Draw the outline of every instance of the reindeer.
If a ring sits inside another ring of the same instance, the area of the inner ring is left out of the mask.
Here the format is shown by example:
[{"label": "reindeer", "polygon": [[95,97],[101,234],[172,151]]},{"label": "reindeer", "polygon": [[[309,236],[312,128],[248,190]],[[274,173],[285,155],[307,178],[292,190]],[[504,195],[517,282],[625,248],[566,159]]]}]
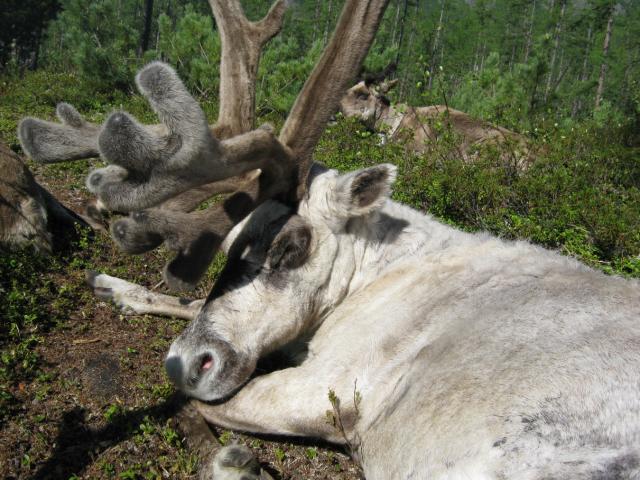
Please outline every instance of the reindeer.
[{"label": "reindeer", "polygon": [[36,182],[31,172],[21,159],[7,146],[0,142],[0,169],[3,173],[0,183],[0,246],[9,247],[32,245],[39,253],[51,253],[54,249],[63,245],[65,233],[74,232],[76,225],[88,227],[85,221],[62,205],[44,188]]},{"label": "reindeer", "polygon": [[[87,277],[96,294],[137,313],[167,314],[191,320],[189,325],[172,344],[165,360],[166,373],[209,423],[255,433],[312,437],[347,446],[361,463],[366,479],[571,479],[640,478],[640,283],[595,271],[574,260],[524,242],[508,242],[484,233],[464,233],[389,198],[397,167],[387,163],[343,174],[312,162],[311,155],[320,134],[366,54],[387,3],[383,0],[347,0],[332,38],[297,99],[278,137],[268,128],[251,129],[245,116],[234,130],[225,114],[239,120],[237,107],[222,113],[214,130],[207,125],[201,110],[170,67],[154,62],[139,72],[136,83],[161,118],[162,125],[145,127],[123,112],[114,112],[93,137],[83,139],[111,165],[91,172],[86,182],[104,206],[131,214],[112,223],[112,236],[126,251],[143,251],[164,241],[179,252],[163,272],[172,286],[196,282],[211,249],[222,248],[228,260],[207,299],[189,301],[151,291],[121,279],[92,272]],[[210,0],[222,37],[223,63],[257,57],[258,45],[249,41],[266,24],[280,24],[283,2],[276,2],[262,22],[248,23],[236,1]],[[74,156],[73,139],[80,117],[75,111],[60,124],[27,118],[20,125],[20,139],[28,153],[56,151],[56,160]],[[247,450],[233,445],[221,451],[207,472],[217,479],[252,479],[261,475]],[[221,203],[190,214],[186,194],[203,197],[229,183],[239,188]],[[294,352],[290,367],[254,377],[257,360],[279,350]],[[248,47],[235,58],[224,54],[236,41]],[[227,92],[236,96],[244,87],[238,84]],[[233,132],[221,141],[212,132]]]},{"label": "reindeer", "polygon": [[381,134],[384,141],[405,141],[409,150],[421,154],[430,152],[442,133],[447,129],[457,136],[458,144],[455,153],[467,161],[473,160],[478,149],[488,145],[500,145],[509,147],[508,156],[514,156],[520,169],[526,168],[531,161],[528,143],[524,136],[504,128],[492,125],[446,105],[437,105],[421,107],[411,107],[404,104],[392,105],[386,94],[397,84],[397,79],[383,81],[378,87],[364,80],[349,89],[340,102],[340,111],[347,117],[355,117],[364,123],[368,128]]}]

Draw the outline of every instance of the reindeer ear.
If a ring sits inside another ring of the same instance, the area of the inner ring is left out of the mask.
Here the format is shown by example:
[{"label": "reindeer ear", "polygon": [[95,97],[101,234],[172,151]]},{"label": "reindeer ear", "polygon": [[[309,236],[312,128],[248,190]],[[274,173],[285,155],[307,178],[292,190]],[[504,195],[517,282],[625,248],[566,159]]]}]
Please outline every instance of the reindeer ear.
[{"label": "reindeer ear", "polygon": [[368,97],[370,94],[370,90],[368,86],[366,85],[364,81],[360,82],[350,89],[350,93],[351,92],[357,96],[362,97]]},{"label": "reindeer ear", "polygon": [[339,178],[337,188],[338,200],[345,209],[348,217],[365,215],[381,207],[385,200],[389,197],[392,183],[394,182],[397,172],[397,167],[391,164],[382,164],[376,166],[356,171],[343,176]]},{"label": "reindeer ear", "polygon": [[287,223],[276,237],[268,253],[269,263],[270,268],[281,270],[295,269],[303,265],[308,258],[311,244],[311,229],[299,216],[293,216]]},{"label": "reindeer ear", "polygon": [[385,80],[381,85],[379,89],[380,93],[382,94],[386,94],[397,85],[398,79],[393,79],[391,80]]}]

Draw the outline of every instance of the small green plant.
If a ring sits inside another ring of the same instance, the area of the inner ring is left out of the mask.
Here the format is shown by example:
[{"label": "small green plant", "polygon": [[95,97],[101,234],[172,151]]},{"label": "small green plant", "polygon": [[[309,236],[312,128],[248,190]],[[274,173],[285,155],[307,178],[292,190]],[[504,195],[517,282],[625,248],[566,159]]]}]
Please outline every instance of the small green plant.
[{"label": "small green plant", "polygon": [[261,440],[257,439],[253,439],[250,444],[251,448],[256,449],[261,448],[263,444],[263,443]]},{"label": "small green plant", "polygon": [[318,451],[317,448],[313,447],[309,447],[305,449],[305,453],[306,457],[310,460],[312,460],[316,459],[318,455]]},{"label": "small green plant", "polygon": [[274,450],[274,454],[276,458],[277,461],[281,464],[284,460],[286,456],[286,453],[279,447]]},{"label": "small green plant", "polygon": [[121,472],[118,476],[119,479],[124,480],[136,480],[138,477],[138,475],[134,469],[130,468],[126,470]]},{"label": "small green plant", "polygon": [[[357,389],[357,379],[354,383],[353,402],[353,413],[349,419],[350,425],[345,425],[345,421],[344,412],[342,408],[341,401],[333,389],[329,389],[328,394],[328,398],[331,405],[332,409],[326,411],[326,415],[327,421],[342,437],[352,458],[356,455],[357,451],[361,443],[359,435],[355,430],[355,426],[360,417],[360,406],[362,399],[361,393]],[[353,429],[353,434],[351,437],[346,429]]]},{"label": "small green plant", "polygon": [[139,430],[141,431],[144,436],[151,436],[155,434],[157,430],[156,427],[149,416],[145,416],[139,426]]},{"label": "small green plant", "polygon": [[170,445],[179,445],[180,443],[180,437],[179,435],[174,429],[167,425],[162,430],[162,435],[165,441]]},{"label": "small green plant", "polygon": [[232,436],[233,435],[231,431],[226,430],[218,437],[219,442],[222,446],[226,446],[229,442],[231,440]]},{"label": "small green plant", "polygon": [[112,404],[107,407],[107,408],[103,414],[104,419],[108,422],[112,421],[121,413],[121,409],[120,405],[116,404]]},{"label": "small green plant", "polygon": [[100,468],[104,474],[110,477],[112,477],[115,475],[116,471],[115,472],[115,467],[112,463],[108,462],[103,462],[100,467]]}]

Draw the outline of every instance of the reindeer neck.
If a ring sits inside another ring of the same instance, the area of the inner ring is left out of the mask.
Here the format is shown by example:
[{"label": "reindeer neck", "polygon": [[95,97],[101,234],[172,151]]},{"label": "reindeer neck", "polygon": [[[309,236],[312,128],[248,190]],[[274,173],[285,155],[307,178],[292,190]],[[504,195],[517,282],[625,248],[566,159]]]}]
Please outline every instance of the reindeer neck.
[{"label": "reindeer neck", "polygon": [[376,130],[386,130],[388,136],[393,136],[397,132],[405,115],[403,112],[406,108],[407,105],[401,104],[399,109],[395,108],[392,106],[383,106],[378,115],[377,115],[375,127]]},{"label": "reindeer neck", "polygon": [[350,293],[360,290],[379,277],[407,263],[408,258],[411,264],[420,264],[418,259],[452,245],[457,245],[476,241],[472,235],[457,230],[411,208],[389,200],[375,218],[354,219],[347,229],[352,236],[354,271],[349,287]]}]

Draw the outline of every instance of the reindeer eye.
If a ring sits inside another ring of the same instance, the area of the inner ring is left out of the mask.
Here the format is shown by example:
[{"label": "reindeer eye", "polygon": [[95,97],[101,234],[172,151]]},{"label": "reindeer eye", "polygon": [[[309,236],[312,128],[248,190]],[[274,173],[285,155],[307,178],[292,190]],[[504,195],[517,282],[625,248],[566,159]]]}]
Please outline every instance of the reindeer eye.
[{"label": "reindeer eye", "polygon": [[369,95],[370,96],[368,93],[363,92],[358,92],[356,95],[357,98],[360,99],[368,99]]}]

